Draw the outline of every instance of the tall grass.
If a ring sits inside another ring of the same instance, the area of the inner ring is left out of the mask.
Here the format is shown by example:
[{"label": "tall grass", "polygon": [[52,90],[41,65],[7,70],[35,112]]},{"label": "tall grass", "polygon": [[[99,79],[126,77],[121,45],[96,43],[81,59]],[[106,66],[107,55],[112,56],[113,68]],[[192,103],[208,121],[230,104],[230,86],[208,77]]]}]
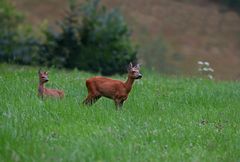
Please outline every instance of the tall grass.
[{"label": "tall grass", "polygon": [[[116,111],[114,103],[110,100],[102,98],[93,107],[86,107],[81,104],[87,93],[85,86],[85,79],[94,75],[77,71],[60,71],[53,69],[49,69],[49,82],[46,87],[63,89],[66,94],[64,100],[50,99],[42,100],[37,97],[37,87],[38,81],[37,68],[13,66],[0,64],[0,161],[80,161],[187,161],[240,161],[240,82],[219,82],[194,78],[172,78],[159,75],[148,71],[143,71],[143,79],[136,82],[129,97],[121,111]],[[124,80],[126,78],[119,76],[113,77]]]}]

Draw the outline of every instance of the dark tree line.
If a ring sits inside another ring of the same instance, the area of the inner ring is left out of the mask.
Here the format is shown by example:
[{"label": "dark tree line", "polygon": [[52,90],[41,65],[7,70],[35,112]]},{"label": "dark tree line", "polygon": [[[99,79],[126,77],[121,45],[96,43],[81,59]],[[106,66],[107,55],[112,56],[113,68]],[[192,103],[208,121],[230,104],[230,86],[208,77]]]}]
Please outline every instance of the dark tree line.
[{"label": "dark tree line", "polygon": [[6,11],[5,15],[0,14],[0,18],[7,21],[0,21],[5,25],[2,25],[0,39],[0,61],[23,64],[51,66],[62,68],[76,68],[83,70],[102,73],[104,75],[111,75],[117,73],[122,73],[126,72],[126,66],[130,62],[136,60],[136,49],[130,40],[130,36],[131,34],[120,12],[116,9],[108,10],[103,6],[100,5],[100,0],[94,0],[88,1],[83,5],[77,5],[74,1],[70,1],[69,9],[66,13],[64,19],[59,21],[58,25],[61,30],[57,32],[53,30],[49,30],[43,31],[44,41],[34,37],[30,30],[18,31],[17,26],[23,22],[22,18],[12,5],[6,0],[0,1],[5,5],[0,5],[0,8],[7,8],[13,12]]},{"label": "dark tree line", "polygon": [[225,7],[227,8],[225,9],[233,10],[239,14],[240,14],[240,0],[210,0],[210,1],[223,5]]}]

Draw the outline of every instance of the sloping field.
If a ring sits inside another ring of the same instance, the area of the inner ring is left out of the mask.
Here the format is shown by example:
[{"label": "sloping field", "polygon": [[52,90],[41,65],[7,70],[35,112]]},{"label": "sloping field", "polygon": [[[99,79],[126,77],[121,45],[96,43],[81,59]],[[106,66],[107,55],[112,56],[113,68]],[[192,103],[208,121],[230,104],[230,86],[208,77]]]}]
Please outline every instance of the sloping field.
[{"label": "sloping field", "polygon": [[[224,9],[223,7],[210,2],[207,0],[196,0],[192,1],[186,0],[137,0],[133,1],[125,0],[118,1],[114,0],[109,1],[103,0],[103,4],[112,7],[120,8],[130,25],[133,31],[133,38],[139,45],[140,52],[139,55],[141,61],[149,67],[153,67],[159,71],[183,74],[197,74],[196,62],[199,60],[209,61],[215,70],[215,77],[219,79],[229,79],[233,80],[240,79],[240,57],[239,53],[240,49],[240,18],[238,14],[232,11]],[[17,7],[27,15],[28,20],[37,26],[46,18],[52,26],[57,20],[63,17],[67,4],[67,0],[44,0],[40,1],[24,0],[11,0]],[[82,3],[85,0],[78,0]]]}]

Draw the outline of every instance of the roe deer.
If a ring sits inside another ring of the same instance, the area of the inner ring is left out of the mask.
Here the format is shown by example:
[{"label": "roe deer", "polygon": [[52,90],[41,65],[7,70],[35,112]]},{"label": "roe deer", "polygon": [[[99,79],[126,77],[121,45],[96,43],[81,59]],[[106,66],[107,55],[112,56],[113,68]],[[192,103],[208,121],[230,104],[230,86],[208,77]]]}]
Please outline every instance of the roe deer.
[{"label": "roe deer", "polygon": [[41,72],[40,68],[38,73],[39,77],[39,81],[38,92],[38,97],[39,95],[42,99],[44,95],[45,96],[49,96],[59,98],[63,98],[64,96],[64,92],[60,90],[53,89],[49,89],[44,87],[44,84],[49,81],[48,77],[48,73],[46,72]]},{"label": "roe deer", "polygon": [[122,107],[123,103],[128,97],[128,95],[131,90],[135,79],[141,79],[143,75],[139,73],[140,68],[139,64],[133,67],[132,63],[129,64],[128,73],[128,78],[126,82],[123,82],[118,80],[114,80],[112,79],[99,76],[90,78],[86,80],[86,84],[88,91],[88,95],[84,101],[82,102],[87,105],[91,105],[96,102],[99,98],[103,96],[111,99],[114,100],[117,109]]}]

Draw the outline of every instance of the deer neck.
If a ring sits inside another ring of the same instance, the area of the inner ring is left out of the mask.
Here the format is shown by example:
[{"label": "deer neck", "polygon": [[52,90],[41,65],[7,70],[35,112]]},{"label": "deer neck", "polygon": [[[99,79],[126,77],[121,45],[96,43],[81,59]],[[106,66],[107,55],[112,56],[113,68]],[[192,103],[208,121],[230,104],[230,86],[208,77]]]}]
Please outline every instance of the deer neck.
[{"label": "deer neck", "polygon": [[45,88],[44,87],[44,83],[40,82],[38,88],[38,92],[40,95],[44,95],[43,94]]},{"label": "deer neck", "polygon": [[124,83],[126,88],[128,94],[130,91],[131,91],[133,83],[134,83],[134,79],[130,77],[128,77],[127,81]]}]

